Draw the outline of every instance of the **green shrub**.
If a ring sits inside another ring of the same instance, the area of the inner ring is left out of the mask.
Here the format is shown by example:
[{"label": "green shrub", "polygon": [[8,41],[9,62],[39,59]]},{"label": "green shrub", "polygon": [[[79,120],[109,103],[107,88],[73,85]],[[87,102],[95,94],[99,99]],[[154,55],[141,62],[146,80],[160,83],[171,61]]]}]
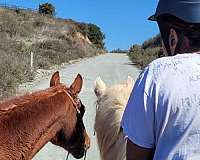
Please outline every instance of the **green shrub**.
[{"label": "green shrub", "polygon": [[85,37],[89,35],[89,28],[88,24],[84,23],[77,23],[76,27],[78,32],[79,32]]},{"label": "green shrub", "polygon": [[105,42],[104,44],[105,35],[97,25],[89,23],[90,24],[82,23],[77,23],[77,31],[81,33],[82,35],[86,37],[87,36],[92,43],[93,45],[94,43],[95,47],[99,48],[100,49],[105,49]]},{"label": "green shrub", "polygon": [[89,29],[88,36],[89,40],[98,48],[101,49],[105,49],[105,42],[104,44],[105,35],[97,25],[92,24],[88,24],[88,31]]},{"label": "green shrub", "polygon": [[161,37],[159,33],[157,36],[156,34],[156,36],[145,41],[142,45],[142,47],[143,49],[152,48],[156,47],[161,46]]},{"label": "green shrub", "polygon": [[50,16],[55,16],[55,7],[50,3],[46,3],[39,5],[39,10],[38,8],[39,12],[39,13],[43,14],[52,15]]},{"label": "green shrub", "polygon": [[137,44],[130,47],[129,52],[128,54],[132,62],[133,61],[135,63],[142,69],[147,66],[150,62],[162,56],[161,47],[161,42],[160,35],[158,35],[146,41],[141,45],[137,45]]}]

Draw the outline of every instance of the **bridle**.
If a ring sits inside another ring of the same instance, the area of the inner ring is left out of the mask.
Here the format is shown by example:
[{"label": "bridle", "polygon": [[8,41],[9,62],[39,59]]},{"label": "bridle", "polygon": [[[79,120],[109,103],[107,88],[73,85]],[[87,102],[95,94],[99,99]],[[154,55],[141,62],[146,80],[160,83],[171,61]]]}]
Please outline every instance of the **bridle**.
[{"label": "bridle", "polygon": [[[71,101],[78,114],[80,114],[80,110],[78,105],[74,100],[72,97],[72,94],[69,90],[67,91],[64,90],[64,92],[68,95],[68,99],[69,97]],[[80,99],[78,98],[77,99],[80,103]]]},{"label": "bridle", "polygon": [[[99,107],[98,101],[97,99],[96,106],[96,114]],[[94,130],[93,135],[96,136],[96,132],[94,127]]]},{"label": "bridle", "polygon": [[[66,91],[65,89],[64,91],[67,95],[68,97],[71,101],[73,105],[76,110],[77,114],[77,121],[81,118],[82,120],[82,116],[81,113],[80,108],[82,104],[80,99],[77,97],[76,98],[77,102],[74,102],[76,101],[72,98],[73,96],[73,95],[69,89]],[[86,158],[86,156],[88,148],[86,147],[85,146],[84,159],[85,160]],[[70,153],[68,152],[66,159],[67,160],[68,160],[68,158]],[[82,122],[81,127],[83,127],[84,127],[83,123]],[[85,128],[81,128],[83,129]]]}]

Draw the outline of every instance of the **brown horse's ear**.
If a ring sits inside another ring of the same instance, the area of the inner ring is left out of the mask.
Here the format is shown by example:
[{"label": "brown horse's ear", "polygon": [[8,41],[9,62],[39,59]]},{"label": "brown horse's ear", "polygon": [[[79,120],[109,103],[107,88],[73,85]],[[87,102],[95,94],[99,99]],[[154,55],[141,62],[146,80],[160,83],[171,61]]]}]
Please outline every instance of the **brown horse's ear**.
[{"label": "brown horse's ear", "polygon": [[56,86],[56,85],[60,84],[60,78],[59,73],[57,70],[52,76],[50,82],[50,87]]},{"label": "brown horse's ear", "polygon": [[82,87],[83,81],[82,77],[79,73],[70,87],[71,92],[74,94],[76,94],[80,93]]}]

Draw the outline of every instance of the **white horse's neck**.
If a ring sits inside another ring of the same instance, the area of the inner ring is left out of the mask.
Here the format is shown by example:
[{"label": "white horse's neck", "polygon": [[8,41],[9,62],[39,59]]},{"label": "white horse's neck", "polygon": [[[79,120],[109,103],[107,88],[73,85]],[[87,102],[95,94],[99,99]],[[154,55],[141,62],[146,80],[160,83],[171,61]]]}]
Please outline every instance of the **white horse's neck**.
[{"label": "white horse's neck", "polygon": [[104,160],[125,160],[126,158],[126,141],[125,136],[121,133],[120,132],[119,137],[107,150],[102,150],[102,153],[100,150],[101,154],[101,159]]},{"label": "white horse's neck", "polygon": [[98,99],[97,102],[98,106],[96,114],[95,123],[95,127],[101,158],[103,160],[125,160],[126,158],[126,141],[125,137],[120,129],[120,126],[122,117],[124,110],[132,89],[134,80],[129,78],[125,84],[114,85],[108,88],[101,79],[97,79],[95,82],[95,93]]}]

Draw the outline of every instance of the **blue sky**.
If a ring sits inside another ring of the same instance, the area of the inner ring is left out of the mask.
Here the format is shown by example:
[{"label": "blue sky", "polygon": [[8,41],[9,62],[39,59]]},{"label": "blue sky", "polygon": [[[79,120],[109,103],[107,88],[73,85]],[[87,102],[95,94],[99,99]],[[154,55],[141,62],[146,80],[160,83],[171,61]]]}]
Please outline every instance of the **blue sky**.
[{"label": "blue sky", "polygon": [[39,4],[47,2],[51,3],[55,6],[56,10],[56,16],[68,19],[68,18],[73,19],[80,22],[93,23],[99,26],[106,35],[105,44],[106,42],[106,48],[109,50],[120,48],[123,49],[127,49],[133,44],[140,44],[147,39],[159,33],[157,25],[155,22],[151,22],[147,20],[148,16],[154,13],[157,5],[158,0],[0,0],[0,3],[4,3],[18,5],[25,7],[33,8],[37,9]]}]

